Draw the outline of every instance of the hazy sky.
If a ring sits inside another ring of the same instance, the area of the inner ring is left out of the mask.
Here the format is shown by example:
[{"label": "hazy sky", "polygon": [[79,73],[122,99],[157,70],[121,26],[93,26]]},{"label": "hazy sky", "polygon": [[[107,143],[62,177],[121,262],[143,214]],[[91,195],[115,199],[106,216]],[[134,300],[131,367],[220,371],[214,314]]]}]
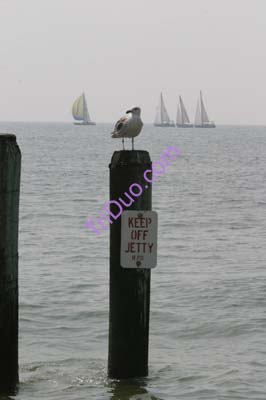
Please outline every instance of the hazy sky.
[{"label": "hazy sky", "polygon": [[91,116],[97,122],[113,122],[129,107],[139,105],[142,109],[143,121],[153,122],[160,91],[164,94],[166,104],[171,118],[175,119],[178,94],[182,95],[190,117],[193,121],[199,89],[202,89],[209,116],[219,124],[266,124],[266,0],[85,0],[0,0],[0,120],[11,121],[71,121],[71,109],[73,101],[81,92],[85,91]]}]

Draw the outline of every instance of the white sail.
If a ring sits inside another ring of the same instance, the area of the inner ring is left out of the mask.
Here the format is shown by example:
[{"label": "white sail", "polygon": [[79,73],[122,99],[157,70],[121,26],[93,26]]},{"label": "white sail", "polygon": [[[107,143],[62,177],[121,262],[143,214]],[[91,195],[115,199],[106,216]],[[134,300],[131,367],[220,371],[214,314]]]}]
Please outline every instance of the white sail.
[{"label": "white sail", "polygon": [[77,120],[81,121],[83,120],[84,112],[84,95],[82,94],[81,96],[76,99],[73,105],[72,110],[72,114],[74,119]]},{"label": "white sail", "polygon": [[213,121],[210,121],[204,104],[203,102],[202,93],[200,90],[200,96],[197,105],[196,113],[195,118],[195,126],[204,126],[215,127],[215,125]]},{"label": "white sail", "polygon": [[189,124],[190,122],[187,112],[182,99],[180,95],[179,97],[179,102],[177,114],[177,125],[180,125]]},{"label": "white sail", "polygon": [[155,123],[155,125],[173,125],[173,123],[170,119],[163,99],[162,92],[160,95],[159,102],[158,106],[156,110]]},{"label": "white sail", "polygon": [[182,115],[183,123],[190,123],[190,121],[185,107],[182,99],[180,95],[180,100]]},{"label": "white sail", "polygon": [[161,121],[164,123],[170,123],[170,119],[166,109],[162,94],[161,92]]},{"label": "white sail", "polygon": [[209,123],[209,118],[206,111],[203,101],[202,97],[202,93],[200,90],[200,97],[201,109],[201,113],[202,123]]},{"label": "white sail", "polygon": [[82,95],[77,98],[74,103],[72,107],[72,114],[74,119],[78,121],[82,121],[86,124],[91,123],[90,114],[89,116],[85,95],[83,92]]},{"label": "white sail", "polygon": [[182,119],[182,114],[180,102],[179,101],[178,106],[176,119],[176,123],[177,125],[181,125],[183,124]]},{"label": "white sail", "polygon": [[87,123],[91,121],[90,118],[88,110],[87,105],[86,99],[84,93],[83,96],[84,108],[83,119],[85,123]]},{"label": "white sail", "polygon": [[195,125],[202,125],[201,107],[201,103],[200,100],[198,100],[196,112],[195,119]]}]

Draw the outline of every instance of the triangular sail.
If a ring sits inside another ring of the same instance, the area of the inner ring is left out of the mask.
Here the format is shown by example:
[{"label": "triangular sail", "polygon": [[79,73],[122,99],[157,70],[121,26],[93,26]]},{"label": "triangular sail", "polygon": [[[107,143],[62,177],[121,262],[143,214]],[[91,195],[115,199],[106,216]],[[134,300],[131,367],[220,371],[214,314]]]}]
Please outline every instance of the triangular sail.
[{"label": "triangular sail", "polygon": [[86,99],[84,94],[83,93],[84,108],[83,119],[85,123],[87,123],[91,121],[90,118],[88,110],[87,105]]},{"label": "triangular sail", "polygon": [[197,105],[196,113],[195,118],[195,127],[200,127],[215,128],[215,124],[214,121],[210,121],[204,104],[203,102],[202,93],[200,90],[200,96]]},{"label": "triangular sail", "polygon": [[179,102],[177,110],[176,123],[177,125],[181,125],[183,124],[182,119],[182,114],[181,109],[180,102]]},{"label": "triangular sail", "polygon": [[202,97],[202,93],[200,91],[200,95],[201,111],[201,117],[203,125],[205,123],[209,123],[209,118],[206,111],[203,101]]},{"label": "triangular sail", "polygon": [[161,121],[164,123],[170,123],[170,119],[166,109],[162,94],[161,92]]},{"label": "triangular sail", "polygon": [[161,93],[158,106],[156,110],[155,124],[170,124],[171,122],[169,116],[167,112],[163,98],[162,93]]},{"label": "triangular sail", "polygon": [[72,114],[74,119],[79,121],[83,121],[86,123],[91,122],[90,117],[88,112],[86,100],[84,92],[81,96],[76,99],[72,107]]},{"label": "triangular sail", "polygon": [[202,96],[202,92],[200,90],[200,97],[198,101],[197,106],[195,120],[195,125],[201,125],[208,124],[210,123],[208,115],[206,109],[204,105]]},{"label": "triangular sail", "polygon": [[196,112],[195,119],[195,125],[202,125],[201,107],[201,105],[200,100],[198,100]]},{"label": "triangular sail", "polygon": [[186,110],[182,99],[181,96],[179,96],[180,104],[181,118],[182,124],[189,123],[190,123],[190,121]]}]

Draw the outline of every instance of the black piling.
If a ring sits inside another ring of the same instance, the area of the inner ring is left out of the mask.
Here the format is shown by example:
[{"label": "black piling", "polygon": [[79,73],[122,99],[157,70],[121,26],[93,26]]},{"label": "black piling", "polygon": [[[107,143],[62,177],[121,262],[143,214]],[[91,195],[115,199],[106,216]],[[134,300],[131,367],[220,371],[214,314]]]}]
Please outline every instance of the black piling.
[{"label": "black piling", "polygon": [[[151,273],[149,269],[123,269],[120,264],[121,218],[119,218],[110,225],[110,300],[109,323],[109,344],[108,373],[109,377],[120,379],[148,376],[149,317],[150,305],[150,279]],[[129,191],[130,184],[139,183],[143,189],[142,195],[135,199],[134,203],[128,208],[124,207],[125,210],[151,210],[152,202],[152,187],[143,178],[144,173],[147,169],[151,169],[151,161],[148,151],[118,151],[113,154],[110,166],[110,200],[118,200],[120,196],[124,201],[129,201],[123,194]],[[151,173],[148,177],[151,181]]]},{"label": "black piling", "polygon": [[21,156],[20,150],[16,142],[16,136],[9,134],[0,134],[0,393],[6,393],[14,391],[18,382],[18,226],[19,204],[20,182]]}]

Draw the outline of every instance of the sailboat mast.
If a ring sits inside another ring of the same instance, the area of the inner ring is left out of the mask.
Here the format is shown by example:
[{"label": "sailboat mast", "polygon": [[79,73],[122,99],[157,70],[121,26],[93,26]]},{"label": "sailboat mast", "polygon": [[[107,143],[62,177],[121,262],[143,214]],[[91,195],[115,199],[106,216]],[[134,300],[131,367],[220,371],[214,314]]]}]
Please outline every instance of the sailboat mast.
[{"label": "sailboat mast", "polygon": [[160,109],[161,115],[161,124],[163,121],[163,99],[162,94],[161,92],[160,99],[160,107],[161,111]]},{"label": "sailboat mast", "polygon": [[200,110],[201,124],[205,123],[204,122],[203,113],[203,101],[202,96],[202,92],[200,89]]},{"label": "sailboat mast", "polygon": [[180,105],[181,115],[181,123],[183,126],[184,122],[183,107],[182,100],[181,96],[179,96]]}]

